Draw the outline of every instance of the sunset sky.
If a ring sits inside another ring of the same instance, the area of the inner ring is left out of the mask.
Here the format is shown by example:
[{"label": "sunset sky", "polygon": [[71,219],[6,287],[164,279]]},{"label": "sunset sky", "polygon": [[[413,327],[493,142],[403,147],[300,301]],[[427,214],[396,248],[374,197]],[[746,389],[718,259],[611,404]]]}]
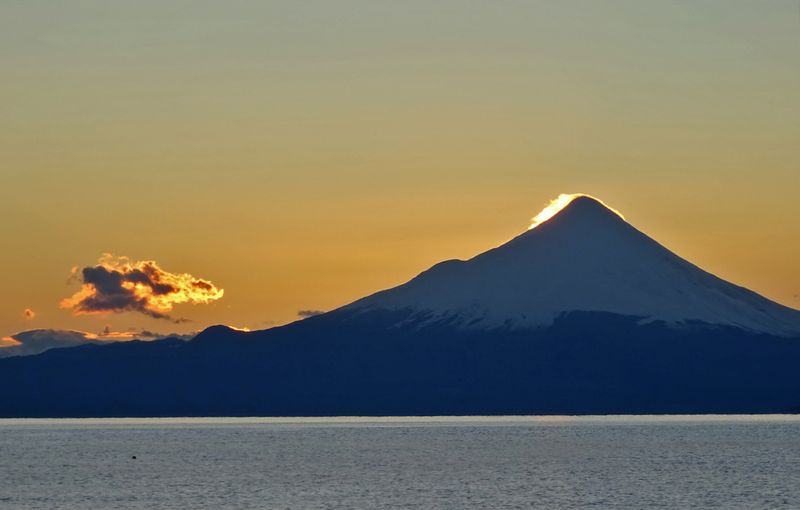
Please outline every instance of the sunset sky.
[{"label": "sunset sky", "polygon": [[[800,308],[800,9],[798,1],[613,1],[215,2],[161,1],[4,2],[0,10],[0,94],[0,263],[4,267],[0,300],[0,337],[31,329],[191,332],[219,322],[257,330],[296,319],[300,310],[329,310],[372,292],[404,282],[441,259],[470,257],[522,233],[545,204],[562,193],[590,193],[622,212],[628,221],[683,257],[717,275],[794,308]],[[79,297],[81,268],[94,267],[105,253],[130,259],[105,258],[147,272],[145,260],[201,293],[197,299],[150,307],[135,303],[120,313],[76,313],[98,304]]]}]

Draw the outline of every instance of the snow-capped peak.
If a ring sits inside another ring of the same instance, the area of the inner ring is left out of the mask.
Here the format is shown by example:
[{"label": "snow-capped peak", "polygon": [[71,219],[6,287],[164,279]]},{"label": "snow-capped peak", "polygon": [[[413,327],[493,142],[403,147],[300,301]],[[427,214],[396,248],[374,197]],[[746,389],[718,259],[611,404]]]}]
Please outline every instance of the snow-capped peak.
[{"label": "snow-capped peak", "polygon": [[785,335],[800,334],[800,312],[771,301],[753,292],[720,279],[677,256],[626,222],[621,214],[588,195],[576,194],[557,199],[548,207],[554,214],[537,215],[534,227],[504,244],[465,261],[452,260],[439,263],[405,284],[367,297],[348,305],[346,309],[410,309],[431,320],[448,317],[461,327],[489,329],[500,327],[519,329],[545,327],[561,314],[574,311],[598,311],[637,316],[646,321],[661,320],[677,326],[696,322],[737,327],[751,331]]},{"label": "snow-capped peak", "polygon": [[618,211],[612,208],[597,198],[587,194],[579,193],[574,194],[561,194],[555,199],[551,200],[545,208],[532,218],[532,223],[528,230],[530,230],[545,222],[557,214],[575,200],[580,198],[589,199],[602,205],[608,210],[613,212],[624,219],[624,216]]}]

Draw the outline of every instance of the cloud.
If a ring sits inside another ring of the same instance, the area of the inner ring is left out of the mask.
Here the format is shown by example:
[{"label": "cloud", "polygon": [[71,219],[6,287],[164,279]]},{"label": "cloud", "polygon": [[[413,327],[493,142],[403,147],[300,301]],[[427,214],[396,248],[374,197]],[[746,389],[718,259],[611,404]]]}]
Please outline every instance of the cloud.
[{"label": "cloud", "polygon": [[310,309],[308,310],[299,310],[297,313],[298,316],[302,318],[306,318],[318,315],[324,314],[325,312],[321,310],[316,310]]},{"label": "cloud", "polygon": [[37,354],[54,348],[69,347],[91,343],[99,343],[125,341],[137,339],[159,339],[169,337],[175,337],[185,340],[191,339],[197,333],[183,334],[161,334],[148,331],[113,331],[107,326],[99,334],[70,330],[40,329],[20,332],[10,336],[0,338],[0,358],[15,356],[23,356]]},{"label": "cloud", "polygon": [[34,318],[35,318],[36,314],[32,309],[28,308],[27,308],[23,311],[22,315],[26,320],[30,320]]},{"label": "cloud", "polygon": [[93,338],[95,337],[106,341],[109,340],[129,340],[140,337],[135,328],[130,329],[127,331],[116,331],[112,330],[110,326],[106,325],[102,331],[96,335],[88,334]]},{"label": "cloud", "polygon": [[[157,333],[147,330],[140,330],[137,335],[141,338],[158,338],[166,336],[171,336],[169,335],[165,335]],[[172,335],[176,336],[178,335],[174,334]]]},{"label": "cloud", "polygon": [[12,336],[0,337],[0,353],[3,353],[2,349],[4,349],[21,345],[21,341],[15,340]]},{"label": "cloud", "polygon": [[185,273],[170,273],[160,268],[155,261],[133,261],[126,257],[115,257],[110,254],[104,254],[95,266],[85,267],[79,271],[77,267],[73,269],[73,275],[83,283],[81,289],[72,296],[63,300],[60,305],[62,308],[71,309],[74,315],[137,312],[156,318],[171,320],[175,322],[186,322],[186,319],[174,319],[169,315],[174,305],[183,303],[206,304],[220,299],[225,291],[216,287],[210,282]]},{"label": "cloud", "polygon": [[19,356],[37,354],[53,348],[62,347],[69,347],[83,344],[94,341],[89,334],[83,332],[63,330],[39,329],[37,330],[25,331],[3,338],[0,342],[0,357]]},{"label": "cloud", "polygon": [[186,340],[193,338],[197,333],[197,331],[186,333],[160,333],[144,329],[130,328],[126,331],[116,331],[112,330],[110,325],[106,325],[103,330],[96,335],[90,333],[86,333],[90,339],[97,339],[103,341],[121,341],[137,339],[160,339],[170,337],[174,337]]}]

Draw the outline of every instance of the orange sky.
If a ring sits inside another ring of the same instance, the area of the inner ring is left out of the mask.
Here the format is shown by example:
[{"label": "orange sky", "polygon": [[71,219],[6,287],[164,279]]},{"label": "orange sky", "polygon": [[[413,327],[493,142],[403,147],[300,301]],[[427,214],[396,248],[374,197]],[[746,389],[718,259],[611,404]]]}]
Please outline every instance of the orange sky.
[{"label": "orange sky", "polygon": [[[639,228],[702,268],[796,308],[800,307],[800,150],[800,22],[795,1],[629,2],[508,2],[502,6],[456,2],[311,2],[307,3],[177,2],[15,4],[4,7],[0,22],[0,56],[7,71],[0,85],[5,102],[0,120],[0,262],[4,267],[0,305],[0,337],[26,329],[53,327],[95,332],[133,328],[186,332],[220,322],[257,329],[295,319],[299,310],[328,310],[374,291],[404,282],[440,259],[471,257],[526,230],[533,215],[560,193],[585,192],[601,198]],[[154,261],[167,272],[192,274],[225,290],[223,297],[207,304],[176,304],[172,314],[193,320],[180,325],[134,312],[74,316],[58,304],[79,290],[79,282],[69,280],[72,266],[92,266],[103,253]]]}]

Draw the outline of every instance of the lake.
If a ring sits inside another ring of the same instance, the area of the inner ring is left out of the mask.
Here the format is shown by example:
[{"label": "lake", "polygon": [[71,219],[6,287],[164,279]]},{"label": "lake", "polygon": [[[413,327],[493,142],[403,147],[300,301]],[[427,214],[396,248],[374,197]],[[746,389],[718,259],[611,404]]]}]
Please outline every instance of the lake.
[{"label": "lake", "polygon": [[800,508],[800,416],[770,416],[500,417],[368,418],[278,418],[0,420],[0,509],[321,509],[388,508],[462,509],[467,508],[517,509],[628,508]]}]

